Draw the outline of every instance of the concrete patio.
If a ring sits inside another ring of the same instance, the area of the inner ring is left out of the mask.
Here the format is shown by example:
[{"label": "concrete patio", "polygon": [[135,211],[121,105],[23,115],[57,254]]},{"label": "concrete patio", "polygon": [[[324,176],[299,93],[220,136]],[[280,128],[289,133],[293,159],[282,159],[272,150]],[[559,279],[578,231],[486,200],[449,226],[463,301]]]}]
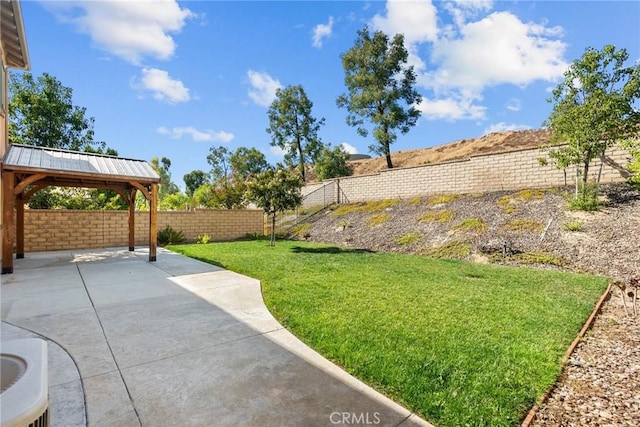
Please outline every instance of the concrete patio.
[{"label": "concrete patio", "polygon": [[49,389],[52,426],[321,426],[348,425],[429,426],[426,422],[349,375],[307,347],[280,325],[269,313],[263,303],[259,281],[164,250],[159,250],[157,263],[148,263],[148,250],[110,249],[28,253],[24,259],[15,260],[15,274],[1,276],[2,341],[23,337],[39,336],[49,341]]}]

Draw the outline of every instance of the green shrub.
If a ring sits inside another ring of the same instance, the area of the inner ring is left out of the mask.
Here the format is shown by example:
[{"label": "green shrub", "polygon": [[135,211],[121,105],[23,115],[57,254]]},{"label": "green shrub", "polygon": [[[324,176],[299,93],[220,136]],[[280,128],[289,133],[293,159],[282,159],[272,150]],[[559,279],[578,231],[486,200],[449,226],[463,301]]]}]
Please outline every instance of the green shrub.
[{"label": "green shrub", "polygon": [[198,235],[196,239],[196,243],[201,244],[207,244],[210,240],[210,236],[206,233],[202,235]]},{"label": "green shrub", "polygon": [[183,243],[186,239],[183,232],[175,230],[169,225],[168,225],[163,229],[157,232],[157,242],[159,246],[164,246],[172,244],[178,244]]},{"label": "green shrub", "polygon": [[577,197],[576,195],[569,196],[568,204],[569,210],[590,211],[596,211],[600,209],[601,203],[598,198],[599,192],[599,188],[598,184],[590,183],[585,184],[579,184]]}]

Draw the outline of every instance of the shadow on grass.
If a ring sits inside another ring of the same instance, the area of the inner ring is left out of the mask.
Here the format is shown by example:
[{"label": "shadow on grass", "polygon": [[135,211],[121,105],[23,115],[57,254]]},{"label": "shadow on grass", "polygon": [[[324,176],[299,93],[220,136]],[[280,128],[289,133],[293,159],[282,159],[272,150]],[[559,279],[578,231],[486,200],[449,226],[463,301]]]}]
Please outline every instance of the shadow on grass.
[{"label": "shadow on grass", "polygon": [[191,255],[187,255],[183,253],[182,255],[187,256],[194,259],[222,268],[226,270],[228,270],[227,266],[224,264],[220,262],[203,257],[202,257],[195,255],[189,254]]},{"label": "shadow on grass", "polygon": [[319,254],[356,253],[376,253],[376,251],[365,249],[350,249],[335,247],[329,247],[313,248],[305,247],[295,246],[291,248],[291,252],[298,253],[315,253]]}]

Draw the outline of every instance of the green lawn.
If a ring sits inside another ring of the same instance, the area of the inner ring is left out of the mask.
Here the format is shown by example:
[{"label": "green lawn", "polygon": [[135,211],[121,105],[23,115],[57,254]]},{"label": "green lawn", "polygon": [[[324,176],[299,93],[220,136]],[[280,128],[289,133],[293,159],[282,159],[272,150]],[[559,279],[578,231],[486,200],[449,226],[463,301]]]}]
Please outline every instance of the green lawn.
[{"label": "green lawn", "polygon": [[493,266],[407,255],[362,252],[330,246],[296,241],[278,241],[274,248],[264,241],[172,246],[173,250],[261,280],[266,304],[276,318],[304,342],[360,379],[439,426],[496,426],[517,425],[535,402],[556,379],[563,356],[606,287],[606,278],[542,270]]}]

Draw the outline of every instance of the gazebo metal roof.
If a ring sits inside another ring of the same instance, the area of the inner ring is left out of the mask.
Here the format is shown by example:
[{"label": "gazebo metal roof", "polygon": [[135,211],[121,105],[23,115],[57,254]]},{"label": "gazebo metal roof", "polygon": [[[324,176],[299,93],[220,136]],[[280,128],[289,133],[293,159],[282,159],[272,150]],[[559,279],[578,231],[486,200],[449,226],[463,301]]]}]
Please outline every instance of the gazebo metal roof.
[{"label": "gazebo metal roof", "polygon": [[67,177],[82,177],[89,179],[124,181],[133,180],[143,183],[160,182],[160,177],[146,161],[130,159],[100,154],[88,153],[41,147],[12,144],[7,152],[3,161],[4,170],[25,171],[36,173],[47,173],[53,175],[63,174]]}]

